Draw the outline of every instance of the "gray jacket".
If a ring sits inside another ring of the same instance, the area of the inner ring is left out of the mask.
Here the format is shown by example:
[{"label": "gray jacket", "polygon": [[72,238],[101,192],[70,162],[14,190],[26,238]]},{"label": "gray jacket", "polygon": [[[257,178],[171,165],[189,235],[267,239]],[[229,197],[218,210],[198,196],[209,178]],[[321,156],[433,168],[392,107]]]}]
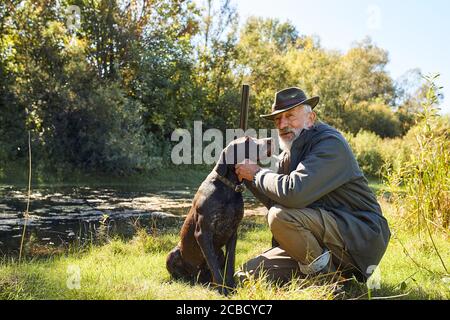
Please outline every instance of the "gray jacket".
[{"label": "gray jacket", "polygon": [[257,174],[255,183],[246,183],[247,186],[258,199],[268,208],[275,204],[290,208],[322,208],[331,212],[336,220],[348,251],[359,268],[360,276],[367,278],[373,270],[374,266],[378,265],[387,247],[390,237],[390,232],[387,221],[382,215],[381,209],[348,144],[344,137],[335,129],[323,123],[319,122],[308,130],[303,130],[299,137],[294,141],[291,150],[290,175],[282,174],[280,166],[277,172],[264,170]]}]

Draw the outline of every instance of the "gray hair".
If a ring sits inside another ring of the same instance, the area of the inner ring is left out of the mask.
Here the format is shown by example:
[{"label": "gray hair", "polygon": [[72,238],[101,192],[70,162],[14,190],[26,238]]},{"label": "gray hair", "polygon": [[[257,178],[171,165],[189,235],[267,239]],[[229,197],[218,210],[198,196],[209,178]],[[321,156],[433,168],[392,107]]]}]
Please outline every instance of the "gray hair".
[{"label": "gray hair", "polygon": [[303,108],[307,114],[311,113],[312,111],[312,107],[309,105],[305,104],[304,103]]},{"label": "gray hair", "polygon": [[[304,110],[307,115],[313,112],[312,107],[310,105],[304,104],[303,107]],[[307,130],[309,130],[310,129],[312,125],[308,127],[307,124],[307,120],[305,119],[304,125],[304,129]]]}]

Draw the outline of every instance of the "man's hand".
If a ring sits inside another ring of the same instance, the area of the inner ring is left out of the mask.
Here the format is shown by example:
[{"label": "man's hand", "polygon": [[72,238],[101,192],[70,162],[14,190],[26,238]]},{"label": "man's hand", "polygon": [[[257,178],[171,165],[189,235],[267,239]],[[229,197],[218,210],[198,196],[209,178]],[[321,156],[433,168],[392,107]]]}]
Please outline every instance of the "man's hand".
[{"label": "man's hand", "polygon": [[261,169],[257,164],[251,163],[247,160],[242,164],[237,164],[236,167],[236,173],[239,179],[240,182],[244,179],[249,181],[253,181],[254,177],[259,170]]}]

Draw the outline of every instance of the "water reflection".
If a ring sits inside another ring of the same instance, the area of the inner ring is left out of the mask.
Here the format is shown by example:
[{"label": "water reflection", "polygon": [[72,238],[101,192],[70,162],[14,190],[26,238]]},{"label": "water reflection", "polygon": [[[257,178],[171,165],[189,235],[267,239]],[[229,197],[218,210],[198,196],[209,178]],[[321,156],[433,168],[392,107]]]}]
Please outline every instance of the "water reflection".
[{"label": "water reflection", "polygon": [[[30,213],[27,223],[27,239],[32,238],[33,242],[48,246],[59,246],[68,244],[74,241],[97,241],[100,228],[109,235],[131,236],[135,230],[136,221],[143,226],[150,225],[157,220],[158,226],[180,224],[190,208],[196,189],[190,187],[174,190],[157,190],[153,187],[137,186],[124,188],[123,186],[113,187],[75,187],[66,186],[62,187],[35,188],[31,194]],[[0,253],[9,255],[17,253],[20,246],[20,241],[22,236],[27,199],[27,191],[14,186],[0,185]],[[246,208],[253,208],[257,205],[251,196],[246,195]],[[258,207],[253,213],[258,212]]]},{"label": "water reflection", "polygon": [[[159,219],[180,218],[188,212],[194,191],[187,187],[183,190],[174,190],[162,191],[143,188],[133,190],[109,187],[92,189],[88,187],[60,187],[56,190],[51,188],[39,188],[31,193],[30,213],[27,223],[27,237],[33,236],[33,241],[56,246],[67,243],[74,239],[82,240],[92,238],[101,225],[101,221],[106,216],[105,224],[109,235],[126,235],[133,232],[133,223],[138,220],[145,225],[150,219]],[[13,186],[0,186],[0,252],[4,254],[11,254],[18,250],[25,220],[24,215],[27,199],[27,191],[19,189]]]}]

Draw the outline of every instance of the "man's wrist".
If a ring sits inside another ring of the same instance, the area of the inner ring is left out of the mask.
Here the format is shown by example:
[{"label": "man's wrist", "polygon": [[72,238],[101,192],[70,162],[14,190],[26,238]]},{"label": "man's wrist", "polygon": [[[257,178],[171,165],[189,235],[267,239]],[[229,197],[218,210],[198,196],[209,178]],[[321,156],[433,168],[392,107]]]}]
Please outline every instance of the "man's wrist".
[{"label": "man's wrist", "polygon": [[252,181],[255,185],[256,183],[256,179],[257,175],[262,169],[260,166],[256,171],[253,176],[253,179]]},{"label": "man's wrist", "polygon": [[256,183],[258,176],[266,172],[270,171],[269,169],[265,168],[259,168],[257,172],[255,174],[253,178],[253,181],[252,181],[256,186]]}]

